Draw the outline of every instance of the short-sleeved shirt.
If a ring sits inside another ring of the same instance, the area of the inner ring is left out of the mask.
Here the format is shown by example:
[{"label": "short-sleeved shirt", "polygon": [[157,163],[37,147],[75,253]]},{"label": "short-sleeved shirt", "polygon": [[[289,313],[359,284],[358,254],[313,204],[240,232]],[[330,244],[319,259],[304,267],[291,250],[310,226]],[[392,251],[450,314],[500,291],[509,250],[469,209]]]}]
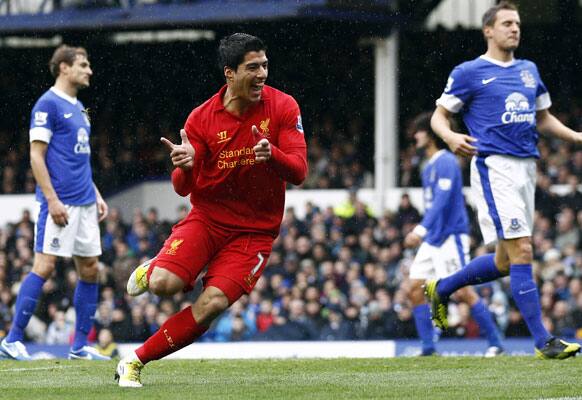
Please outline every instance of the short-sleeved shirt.
[{"label": "short-sleeved shirt", "polygon": [[[261,138],[266,138],[274,146],[286,154],[296,154],[306,165],[306,146],[299,106],[293,97],[269,86],[263,86],[261,100],[240,117],[233,115],[224,108],[222,100],[226,89],[225,85],[220,91],[202,105],[193,110],[186,122],[185,127],[188,137],[195,149],[194,182],[190,197],[194,212],[218,226],[236,231],[255,231],[277,235],[279,230],[284,208],[286,183],[269,162],[256,164],[253,148]],[[253,124],[257,127],[259,134],[256,138],[252,132]]]},{"label": "short-sleeved shirt", "polygon": [[451,73],[444,91],[437,103],[453,113],[461,113],[470,135],[478,139],[475,144],[480,155],[509,155],[522,158],[540,157],[537,149],[538,135],[536,128],[536,111],[547,109],[552,105],[548,91],[541,79],[536,65],[529,60],[517,59],[504,63],[485,56],[482,56],[459,65]]},{"label": "short-sleeved shirt", "polygon": [[440,150],[432,156],[422,171],[422,182],[424,198],[425,214],[420,224],[426,229],[426,235],[424,241],[434,246],[439,246],[446,241],[450,235],[468,233],[468,219],[462,190],[463,186],[460,167],[455,157],[450,151]]},{"label": "short-sleeved shirt", "polygon": [[[91,150],[89,141],[91,130],[89,118],[82,103],[53,87],[42,95],[32,109],[29,135],[31,143],[38,140],[48,144],[45,161],[53,187],[60,201],[68,205],[87,205],[96,202],[96,195],[93,183],[90,160]],[[37,201],[46,202],[44,195],[37,184],[36,193]]]}]

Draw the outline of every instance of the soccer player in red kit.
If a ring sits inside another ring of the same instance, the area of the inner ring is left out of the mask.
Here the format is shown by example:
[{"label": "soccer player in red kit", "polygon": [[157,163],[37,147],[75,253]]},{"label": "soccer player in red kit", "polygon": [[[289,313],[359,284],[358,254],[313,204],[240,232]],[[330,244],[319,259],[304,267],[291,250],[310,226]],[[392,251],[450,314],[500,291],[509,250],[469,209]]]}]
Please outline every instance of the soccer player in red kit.
[{"label": "soccer player in red kit", "polygon": [[175,144],[164,138],[160,139],[168,147],[174,167],[172,181],[175,191],[182,196],[190,195],[192,209],[185,219],[176,224],[157,257],[137,267],[127,283],[128,293],[135,296],[147,291],[164,297],[191,288],[202,270],[208,267],[203,279],[204,289],[193,305],[172,316],[137,350],[119,362],[116,373],[120,387],[141,387],[140,373],[144,365],[174,352],[192,343],[206,331],[213,320],[244,294],[252,291],[268,260],[274,238],[278,235],[284,208],[286,181],[299,186],[304,180],[307,172],[306,146],[299,107],[292,97],[265,84],[268,74],[268,63],[265,46],[259,38],[244,33],[236,33],[221,40],[219,47],[219,66],[224,72],[226,83],[214,96],[192,111],[181,133],[181,144]]}]

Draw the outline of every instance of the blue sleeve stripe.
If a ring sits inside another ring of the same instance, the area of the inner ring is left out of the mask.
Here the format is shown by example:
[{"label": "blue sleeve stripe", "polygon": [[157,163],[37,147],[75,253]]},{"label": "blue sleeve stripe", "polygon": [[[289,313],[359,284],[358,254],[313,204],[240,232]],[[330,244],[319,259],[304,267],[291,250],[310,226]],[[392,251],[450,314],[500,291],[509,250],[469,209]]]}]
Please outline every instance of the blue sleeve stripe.
[{"label": "blue sleeve stripe", "polygon": [[492,191],[489,177],[488,168],[485,162],[486,157],[478,156],[477,159],[476,164],[480,177],[482,188],[487,205],[489,214],[495,226],[498,238],[504,239],[503,229],[498,212],[496,207],[495,202]]},{"label": "blue sleeve stripe", "polygon": [[36,224],[35,247],[35,252],[43,253],[44,240],[45,236],[45,232],[46,224],[48,216],[48,205],[46,202],[42,202],[40,207],[40,211],[37,220]]},{"label": "blue sleeve stripe", "polygon": [[456,234],[454,235],[455,239],[455,242],[457,250],[461,264],[462,267],[465,267],[466,263],[465,254],[462,243],[460,234]]}]

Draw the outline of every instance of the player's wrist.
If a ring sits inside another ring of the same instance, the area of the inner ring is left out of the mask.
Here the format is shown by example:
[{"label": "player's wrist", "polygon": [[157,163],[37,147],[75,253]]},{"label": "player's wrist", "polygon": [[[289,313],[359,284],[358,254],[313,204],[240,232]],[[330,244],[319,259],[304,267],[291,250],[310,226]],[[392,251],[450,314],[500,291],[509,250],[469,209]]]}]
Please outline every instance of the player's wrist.
[{"label": "player's wrist", "polygon": [[45,195],[45,197],[47,201],[47,203],[51,204],[54,203],[59,202],[59,200],[55,193],[51,195]]},{"label": "player's wrist", "polygon": [[414,228],[412,232],[417,235],[421,238],[423,238],[425,237],[427,233],[427,229],[423,226],[419,224]]}]

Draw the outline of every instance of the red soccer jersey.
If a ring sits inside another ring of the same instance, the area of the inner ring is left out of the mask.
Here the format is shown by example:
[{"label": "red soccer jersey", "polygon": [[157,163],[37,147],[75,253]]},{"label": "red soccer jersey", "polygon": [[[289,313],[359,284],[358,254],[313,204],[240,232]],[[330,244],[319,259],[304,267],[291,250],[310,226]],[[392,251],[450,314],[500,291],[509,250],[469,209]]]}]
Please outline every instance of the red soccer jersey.
[{"label": "red soccer jersey", "polygon": [[[238,231],[249,231],[268,232],[274,236],[278,234],[284,209],[285,195],[285,181],[297,185],[302,183],[307,172],[306,146],[298,103],[290,96],[269,86],[264,86],[260,102],[254,105],[241,117],[234,116],[223,107],[222,100],[226,89],[225,85],[220,91],[203,104],[192,111],[187,120],[184,128],[195,150],[194,168],[186,173],[178,167],[173,171],[172,179],[176,192],[183,196],[189,194],[194,213],[221,227]],[[261,138],[267,138],[271,144],[272,156],[266,163],[256,163],[253,148]],[[252,130],[253,124],[259,129],[259,137],[254,137]]]}]

